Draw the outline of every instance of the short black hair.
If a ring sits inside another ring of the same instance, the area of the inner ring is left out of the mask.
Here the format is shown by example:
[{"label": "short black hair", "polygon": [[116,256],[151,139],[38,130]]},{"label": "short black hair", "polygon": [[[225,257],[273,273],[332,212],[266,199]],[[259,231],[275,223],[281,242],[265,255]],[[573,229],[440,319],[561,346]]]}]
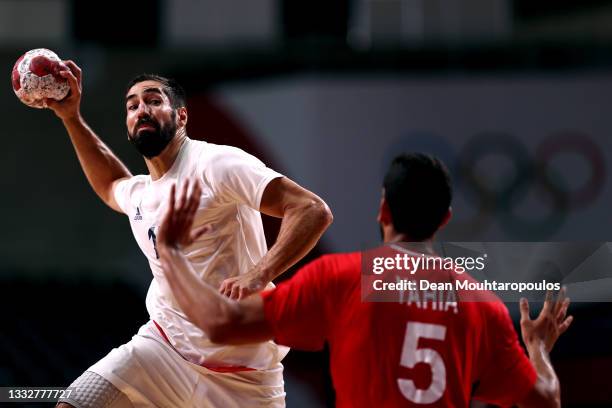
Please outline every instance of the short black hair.
[{"label": "short black hair", "polygon": [[421,241],[431,238],[439,227],[447,213],[452,200],[452,190],[449,172],[445,165],[435,157],[419,153],[410,153],[397,156],[392,162],[384,178],[384,194],[391,213],[393,226],[397,232],[404,233],[412,240]]},{"label": "short black hair", "polygon": [[162,88],[168,97],[173,108],[176,109],[186,106],[186,93],[182,86],[174,79],[165,77],[155,74],[148,74],[144,73],[137,76],[130,81],[127,86],[126,93],[135,85],[138,83],[146,81],[155,81],[160,83],[164,86]]}]

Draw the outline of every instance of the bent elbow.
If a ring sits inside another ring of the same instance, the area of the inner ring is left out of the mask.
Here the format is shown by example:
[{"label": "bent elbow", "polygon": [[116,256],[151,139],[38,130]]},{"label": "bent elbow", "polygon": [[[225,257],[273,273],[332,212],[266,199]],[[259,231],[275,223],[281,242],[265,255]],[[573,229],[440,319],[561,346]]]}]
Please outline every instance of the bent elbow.
[{"label": "bent elbow", "polygon": [[312,204],[312,209],[323,230],[327,229],[333,222],[333,215],[329,207],[323,200],[320,199]]},{"label": "bent elbow", "polygon": [[326,227],[329,227],[333,222],[333,218],[334,220],[333,214],[331,210],[327,205],[328,204],[324,204],[325,206],[325,219]]}]

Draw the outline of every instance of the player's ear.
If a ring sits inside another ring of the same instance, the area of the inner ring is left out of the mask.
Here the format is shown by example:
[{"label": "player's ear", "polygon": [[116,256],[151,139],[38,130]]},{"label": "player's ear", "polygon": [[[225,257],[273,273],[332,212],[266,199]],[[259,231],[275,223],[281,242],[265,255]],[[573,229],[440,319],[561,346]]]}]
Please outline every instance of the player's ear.
[{"label": "player's ear", "polygon": [[188,118],[187,108],[186,107],[182,107],[177,109],[177,124],[179,128],[182,127],[186,126]]},{"label": "player's ear", "polygon": [[445,226],[449,222],[452,217],[452,207],[449,207],[447,211],[440,224],[439,229]]},{"label": "player's ear", "polygon": [[380,203],[379,210],[377,218],[378,223],[382,225],[387,225],[392,224],[392,219],[390,209],[388,204],[387,201],[384,196],[384,191]]}]

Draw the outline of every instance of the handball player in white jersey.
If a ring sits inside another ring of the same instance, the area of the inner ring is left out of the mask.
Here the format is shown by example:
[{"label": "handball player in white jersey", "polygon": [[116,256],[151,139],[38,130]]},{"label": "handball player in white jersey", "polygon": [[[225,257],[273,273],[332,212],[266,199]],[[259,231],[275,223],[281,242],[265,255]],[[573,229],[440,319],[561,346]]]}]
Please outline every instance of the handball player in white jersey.
[{"label": "handball player in white jersey", "polygon": [[[154,277],[145,300],[151,320],[141,327],[131,341],[113,350],[74,381],[70,398],[60,400],[58,407],[118,408],[123,407],[243,407],[284,406],[285,395],[281,360],[289,350],[270,341],[243,346],[225,346],[212,343],[203,331],[193,324],[180,309],[161,270],[156,240],[157,229],[165,212],[171,185],[190,179],[199,180],[202,190],[193,230],[195,241],[183,252],[200,278],[233,299],[241,299],[260,291],[312,249],[332,220],[331,211],[321,199],[280,174],[266,167],[261,161],[239,149],[189,139],[186,133],[188,114],[183,89],[174,81],[155,75],[141,75],[130,82],[125,98],[127,137],[144,158],[149,174],[133,176],[85,122],[80,113],[81,71],[72,61],[66,61],[71,70],[61,74],[70,82],[71,94],[60,102],[48,100],[47,104],[62,121],[69,135],[87,179],[98,196],[111,208],[128,216],[135,239],[149,262]],[[283,219],[275,245],[268,252],[259,211]]]}]

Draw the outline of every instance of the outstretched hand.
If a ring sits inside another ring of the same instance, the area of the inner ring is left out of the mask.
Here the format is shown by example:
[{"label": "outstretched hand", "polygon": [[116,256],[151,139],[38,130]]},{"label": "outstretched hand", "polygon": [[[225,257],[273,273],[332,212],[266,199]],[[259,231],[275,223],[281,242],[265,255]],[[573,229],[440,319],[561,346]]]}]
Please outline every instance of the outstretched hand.
[{"label": "outstretched hand", "polygon": [[[157,238],[157,242],[160,247],[175,248],[179,249],[190,245],[208,230],[208,226],[204,226],[192,231],[195,214],[198,208],[202,191],[200,185],[197,181],[192,183],[187,179],[183,184],[180,196],[176,201],[176,186],[172,185],[169,197],[168,208],[158,231]],[[191,193],[188,192],[191,188]]]},{"label": "outstretched hand", "polygon": [[552,291],[548,291],[541,312],[535,320],[531,320],[529,313],[529,305],[527,299],[522,298],[520,302],[520,308],[521,318],[520,322],[522,337],[525,344],[528,348],[539,343],[544,345],[547,351],[550,352],[560,335],[564,333],[569,327],[573,320],[573,316],[565,317],[571,300],[566,296],[566,289],[564,286],[560,291],[558,296],[555,301]]}]

